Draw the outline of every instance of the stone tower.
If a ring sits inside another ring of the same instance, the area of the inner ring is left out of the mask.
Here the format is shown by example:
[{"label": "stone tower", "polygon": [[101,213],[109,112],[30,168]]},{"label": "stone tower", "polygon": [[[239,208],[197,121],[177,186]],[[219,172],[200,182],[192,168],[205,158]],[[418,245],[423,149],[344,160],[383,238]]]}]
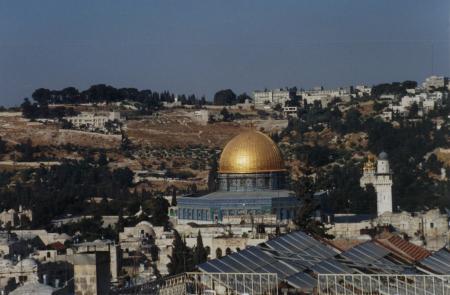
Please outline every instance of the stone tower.
[{"label": "stone tower", "polygon": [[388,155],[384,151],[379,154],[375,167],[375,160],[370,156],[368,162],[364,166],[363,175],[360,181],[361,187],[365,188],[369,184],[373,185],[377,194],[377,215],[379,216],[385,212],[392,212],[392,173],[389,166]]}]

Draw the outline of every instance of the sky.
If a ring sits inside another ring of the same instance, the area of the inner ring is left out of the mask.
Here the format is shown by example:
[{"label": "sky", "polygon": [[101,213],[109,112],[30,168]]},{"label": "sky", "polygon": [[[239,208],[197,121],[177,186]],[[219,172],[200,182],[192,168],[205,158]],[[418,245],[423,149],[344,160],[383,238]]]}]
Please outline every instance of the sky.
[{"label": "sky", "polygon": [[142,0],[124,1],[82,0],[72,1],[50,0],[29,1],[21,0],[0,0],[0,105],[18,105],[37,88],[61,89],[70,86],[83,90],[94,84],[103,83],[118,87],[133,87],[158,91],[168,90],[177,94],[205,95],[210,99],[217,90],[231,88],[235,93],[250,92],[256,89],[290,87],[309,88],[322,85],[327,88],[362,84],[371,85],[383,82],[410,80],[420,81],[432,74],[450,76],[450,1],[446,0],[270,0],[190,0]]}]

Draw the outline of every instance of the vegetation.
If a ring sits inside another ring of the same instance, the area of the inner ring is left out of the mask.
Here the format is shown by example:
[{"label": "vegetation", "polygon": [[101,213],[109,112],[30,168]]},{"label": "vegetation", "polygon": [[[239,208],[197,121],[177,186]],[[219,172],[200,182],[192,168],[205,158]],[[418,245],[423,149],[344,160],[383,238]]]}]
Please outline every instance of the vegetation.
[{"label": "vegetation", "polygon": [[[439,147],[446,148],[450,146],[448,139],[449,131],[445,124],[438,130],[432,120],[432,114],[420,118],[413,114],[414,122],[410,122],[408,118],[397,118],[397,126],[377,118],[363,116],[357,108],[353,107],[343,113],[334,105],[324,108],[317,104],[307,106],[300,111],[298,119],[290,119],[287,127],[281,134],[281,138],[287,138],[293,147],[289,152],[297,159],[302,161],[308,168],[303,168],[306,173],[314,172],[316,176],[316,182],[319,189],[329,190],[329,206],[336,212],[373,213],[375,206],[373,188],[361,189],[359,185],[359,179],[362,173],[362,161],[350,160],[355,152],[369,152],[376,155],[383,151],[389,154],[391,167],[394,173],[393,200],[395,209],[415,211],[431,207],[450,207],[449,182],[438,182],[430,176],[430,172],[438,175],[443,166],[433,154],[426,160],[426,156]],[[326,128],[337,135],[338,141],[331,145],[318,144],[317,142],[304,142],[313,131],[318,134]],[[368,139],[367,146],[353,147],[344,146],[341,141],[345,135],[350,135],[357,133],[366,134]],[[411,82],[407,81],[400,84],[396,83],[375,87],[376,94],[385,93],[400,92],[415,85]],[[434,115],[448,116],[447,105],[436,111]],[[376,111],[381,111],[381,105]]]},{"label": "vegetation", "polygon": [[179,233],[174,229],[174,239],[173,243],[172,252],[169,256],[170,261],[167,266],[168,267],[169,275],[173,275],[185,272],[194,271],[194,262],[193,253],[192,249],[187,246],[185,241],[181,237]]},{"label": "vegetation", "polygon": [[208,177],[208,188],[209,192],[213,192],[213,191],[217,190],[219,184],[218,181],[218,171],[219,167],[218,166],[218,162],[217,155],[214,153],[210,159],[209,165],[210,167]]},{"label": "vegetation", "polygon": [[[83,103],[118,102],[126,100],[131,101],[140,102],[144,104],[153,106],[158,105],[161,101],[172,102],[175,100],[175,95],[167,91],[161,92],[161,93],[149,90],[139,90],[135,88],[116,88],[112,86],[103,84],[97,84],[89,87],[88,89],[81,91],[73,87],[68,87],[61,90],[51,90],[43,88],[36,89],[31,96],[39,105],[54,104],[76,104]],[[206,102],[204,98],[199,100],[193,95],[186,97],[184,94],[178,97],[182,103],[195,102],[192,104]]]},{"label": "vegetation", "polygon": [[231,89],[227,89],[225,90],[221,90],[217,92],[214,96],[214,104],[217,105],[231,105],[236,104],[236,95]]},{"label": "vegetation", "polygon": [[201,233],[199,229],[197,237],[197,241],[196,245],[193,250],[194,251],[193,256],[193,261],[194,265],[198,265],[207,261],[208,254],[206,249],[203,245],[203,243]]},{"label": "vegetation", "polygon": [[406,89],[416,88],[417,86],[417,82],[413,81],[406,81],[402,82],[384,83],[383,84],[375,85],[372,89],[372,94],[375,98],[379,98],[381,95],[386,94],[401,95],[405,95],[406,93]]},{"label": "vegetation", "polygon": [[320,208],[320,202],[314,199],[314,193],[316,190],[316,188],[312,181],[308,177],[304,177],[295,183],[293,188],[296,193],[296,195],[302,199],[302,204],[297,210],[294,220],[293,220],[298,230],[304,231],[312,234],[319,237],[330,238],[334,237],[331,235],[327,234],[327,229],[324,224],[319,221],[315,219],[315,214]]}]

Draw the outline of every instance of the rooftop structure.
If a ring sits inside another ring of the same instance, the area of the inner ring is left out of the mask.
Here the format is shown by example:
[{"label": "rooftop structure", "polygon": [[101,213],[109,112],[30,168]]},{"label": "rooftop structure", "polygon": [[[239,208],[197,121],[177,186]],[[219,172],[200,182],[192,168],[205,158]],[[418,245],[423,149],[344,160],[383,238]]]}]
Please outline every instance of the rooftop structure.
[{"label": "rooftop structure", "polygon": [[[198,266],[199,270],[206,274],[231,273],[268,273],[277,275],[278,285],[289,290],[310,294],[318,291],[318,288],[323,288],[320,294],[365,294],[371,290],[369,294],[375,294],[376,290],[382,290],[382,294],[426,294],[427,287],[420,284],[420,280],[424,278],[431,283],[427,286],[432,287],[434,283],[442,289],[450,290],[449,286],[441,279],[440,275],[450,275],[450,252],[444,249],[432,254],[422,249],[406,250],[415,246],[405,241],[401,244],[397,241],[391,242],[399,247],[395,251],[385,247],[376,240],[365,242],[344,251],[335,248],[323,240],[314,238],[303,232],[293,232],[275,238],[264,243],[218,259],[211,260]],[[395,293],[396,288],[404,289],[410,287],[406,285],[412,286],[411,290],[416,290],[417,293]],[[397,251],[400,248],[417,258],[413,262],[408,261],[402,251]],[[322,276],[340,276],[340,280],[328,280]],[[337,288],[338,292],[330,293],[331,288]],[[361,285],[363,279],[371,283]],[[382,276],[389,276],[393,281],[387,280]],[[246,286],[252,286],[251,281]],[[352,293],[356,289],[359,293]],[[392,292],[386,291],[391,288]]]}]

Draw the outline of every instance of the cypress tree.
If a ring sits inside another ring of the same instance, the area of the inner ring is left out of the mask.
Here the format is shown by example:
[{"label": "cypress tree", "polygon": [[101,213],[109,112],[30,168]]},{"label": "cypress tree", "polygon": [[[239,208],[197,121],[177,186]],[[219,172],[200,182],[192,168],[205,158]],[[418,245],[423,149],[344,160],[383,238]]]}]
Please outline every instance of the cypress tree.
[{"label": "cypress tree", "polygon": [[209,164],[210,166],[210,170],[208,176],[208,190],[211,192],[215,191],[217,189],[218,177],[218,160],[216,154],[214,153],[212,158],[211,159]]},{"label": "cypress tree", "polygon": [[176,188],[177,187],[173,186],[172,191],[171,207],[172,206],[176,206],[177,204]]},{"label": "cypress tree", "polygon": [[207,257],[208,255],[206,250],[203,244],[202,238],[200,230],[198,232],[196,248],[195,246],[194,251],[194,265],[198,265],[203,263],[207,261]]},{"label": "cypress tree", "polygon": [[194,267],[193,262],[193,256],[192,249],[190,249],[182,239],[178,232],[174,230],[174,239],[173,243],[172,254],[168,256],[170,261],[167,265],[168,269],[170,275],[173,275],[189,271],[192,271]]}]

